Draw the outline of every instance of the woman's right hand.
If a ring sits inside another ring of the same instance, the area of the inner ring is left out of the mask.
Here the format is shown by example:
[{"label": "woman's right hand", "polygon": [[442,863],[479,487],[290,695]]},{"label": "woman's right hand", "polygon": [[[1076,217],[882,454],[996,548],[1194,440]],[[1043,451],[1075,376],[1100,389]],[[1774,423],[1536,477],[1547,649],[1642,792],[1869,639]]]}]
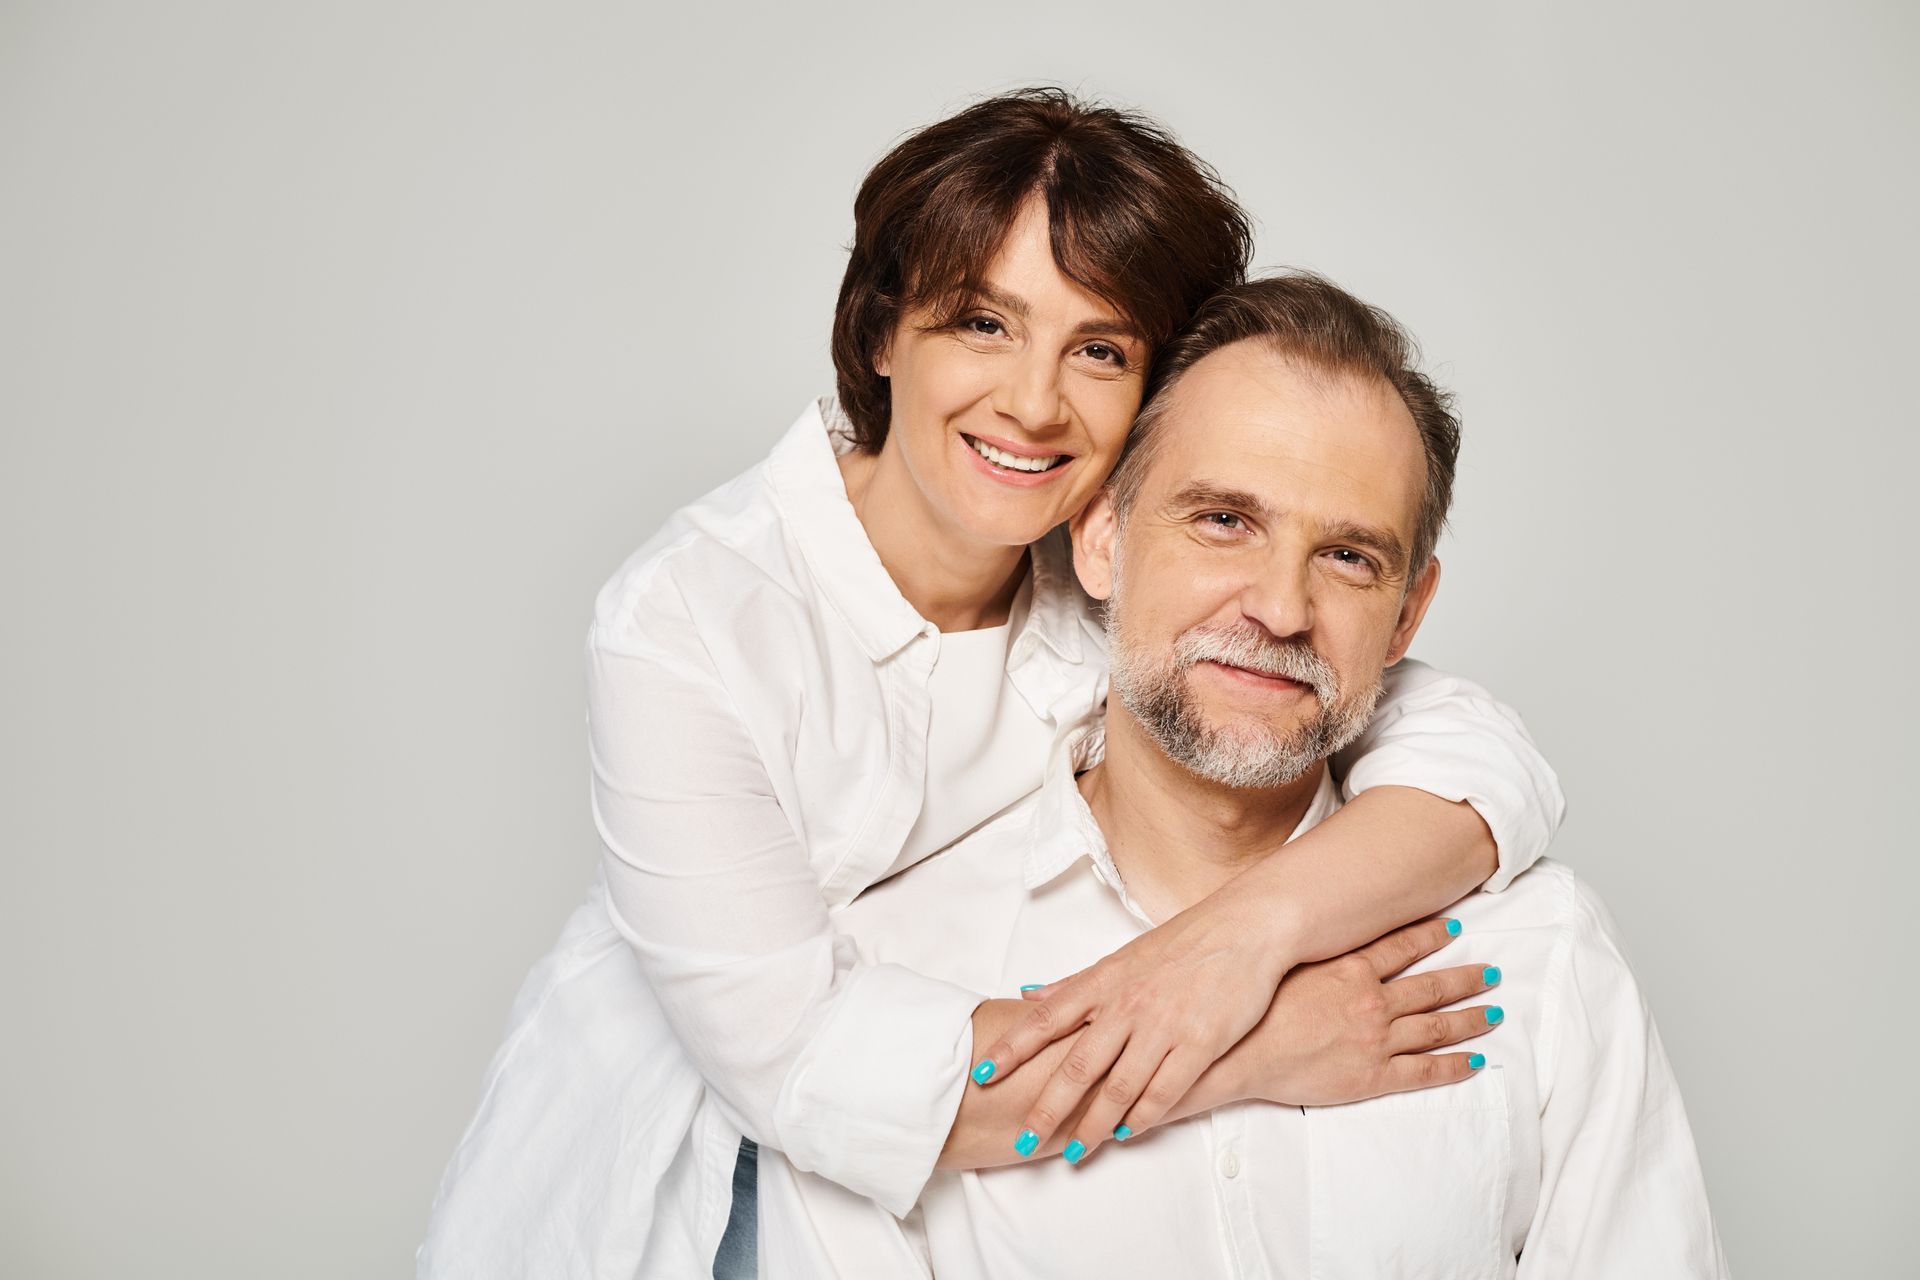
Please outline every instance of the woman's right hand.
[{"label": "woman's right hand", "polygon": [[[1473,1053],[1431,1053],[1487,1033],[1505,1018],[1498,1006],[1480,1005],[1442,1012],[1443,1007],[1489,990],[1500,981],[1499,969],[1479,963],[1395,978],[1395,974],[1456,940],[1458,924],[1442,917],[1397,929],[1368,945],[1330,960],[1298,966],[1287,974],[1262,1020],[1204,1073],[1159,1124],[1183,1119],[1235,1101],[1256,1100],[1292,1105],[1331,1105],[1459,1082],[1474,1074]],[[1085,1142],[1089,1153],[1108,1139],[1102,1134],[1098,1142]],[[1128,1139],[1147,1130],[1144,1126],[1128,1130]]]},{"label": "woman's right hand", "polygon": [[1398,978],[1392,976],[1454,941],[1456,922],[1437,918],[1403,927],[1357,950],[1331,960],[1296,967],[1283,981],[1265,1018],[1219,1062],[1240,1097],[1294,1105],[1329,1105],[1457,1082],[1473,1074],[1470,1052],[1439,1054],[1430,1052],[1487,1033],[1505,1016],[1496,1006],[1479,1005],[1441,1013],[1443,1007],[1483,993],[1499,982],[1499,969],[1475,963]]}]

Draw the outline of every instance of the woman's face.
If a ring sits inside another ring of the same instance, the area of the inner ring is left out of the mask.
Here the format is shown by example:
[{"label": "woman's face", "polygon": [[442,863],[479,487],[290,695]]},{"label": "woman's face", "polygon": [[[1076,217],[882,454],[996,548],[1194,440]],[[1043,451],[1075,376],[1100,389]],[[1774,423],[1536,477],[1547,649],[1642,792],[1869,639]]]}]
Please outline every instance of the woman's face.
[{"label": "woman's face", "polygon": [[1080,510],[1115,465],[1141,400],[1148,350],[1133,328],[1113,307],[1063,276],[1052,259],[1044,202],[1028,200],[984,276],[984,291],[971,297],[954,325],[929,331],[921,327],[938,318],[924,311],[904,317],[875,368],[890,380],[892,421],[881,454],[897,453],[935,517],[972,540],[1003,547],[1029,544]]}]

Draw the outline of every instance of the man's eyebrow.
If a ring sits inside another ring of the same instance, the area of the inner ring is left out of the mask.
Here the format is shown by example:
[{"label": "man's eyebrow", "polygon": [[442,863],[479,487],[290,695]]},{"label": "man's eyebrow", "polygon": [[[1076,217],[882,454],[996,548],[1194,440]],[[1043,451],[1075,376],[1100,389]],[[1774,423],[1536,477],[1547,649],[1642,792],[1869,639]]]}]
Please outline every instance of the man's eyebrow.
[{"label": "man's eyebrow", "polygon": [[[1073,331],[1075,336],[1107,334],[1138,341],[1144,338],[1135,325],[1117,316],[1101,316],[1080,323]],[[983,284],[975,287],[972,291],[979,299],[1025,320],[1030,317],[1031,307],[1024,299]]]},{"label": "man's eyebrow", "polygon": [[1205,481],[1192,481],[1175,492],[1168,501],[1168,506],[1179,509],[1221,507],[1235,509],[1264,516],[1274,515],[1273,509],[1264,499],[1248,491]]},{"label": "man's eyebrow", "polygon": [[1350,543],[1364,550],[1371,551],[1385,561],[1389,572],[1398,573],[1407,565],[1408,553],[1400,538],[1391,531],[1353,522],[1336,522],[1321,526],[1321,535],[1328,540]]}]

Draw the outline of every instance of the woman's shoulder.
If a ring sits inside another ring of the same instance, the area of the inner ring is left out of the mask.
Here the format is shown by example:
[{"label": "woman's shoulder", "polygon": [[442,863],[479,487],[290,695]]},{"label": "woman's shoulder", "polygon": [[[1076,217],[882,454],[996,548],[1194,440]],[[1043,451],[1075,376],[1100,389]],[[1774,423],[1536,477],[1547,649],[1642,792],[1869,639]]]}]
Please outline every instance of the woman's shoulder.
[{"label": "woman's shoulder", "polygon": [[764,459],[669,515],[658,530],[622,562],[596,594],[594,612],[595,643],[617,650],[654,633],[662,622],[674,618],[695,622],[720,614],[750,625],[761,612],[769,623],[780,613],[803,607],[803,570],[790,521],[778,497],[777,471],[793,437],[791,431]]}]

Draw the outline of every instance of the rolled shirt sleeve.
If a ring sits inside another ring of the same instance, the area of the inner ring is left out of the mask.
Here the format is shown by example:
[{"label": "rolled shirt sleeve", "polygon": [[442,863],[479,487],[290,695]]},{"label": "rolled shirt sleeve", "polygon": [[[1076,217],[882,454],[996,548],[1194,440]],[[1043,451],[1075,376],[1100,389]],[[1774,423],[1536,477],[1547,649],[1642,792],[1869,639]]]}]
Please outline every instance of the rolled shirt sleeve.
[{"label": "rolled shirt sleeve", "polygon": [[939,1156],[965,1084],[971,1046],[970,1018],[982,995],[895,966],[862,964],[851,940],[835,931],[808,848],[780,801],[755,743],[684,610],[676,610],[671,592],[649,594],[645,628],[621,627],[617,637],[598,619],[588,645],[592,803],[615,926],[632,946],[674,1032],[724,1110],[745,1134],[784,1153],[795,1166],[827,1177],[901,1215],[910,1210]]},{"label": "rolled shirt sleeve", "polygon": [[1448,800],[1470,803],[1490,828],[1498,849],[1499,867],[1483,888],[1499,892],[1543,855],[1564,817],[1566,804],[1556,774],[1534,744],[1518,714],[1475,683],[1408,658],[1385,673],[1382,704],[1363,735],[1336,757],[1348,800],[1372,786],[1392,785],[1416,788]]}]

